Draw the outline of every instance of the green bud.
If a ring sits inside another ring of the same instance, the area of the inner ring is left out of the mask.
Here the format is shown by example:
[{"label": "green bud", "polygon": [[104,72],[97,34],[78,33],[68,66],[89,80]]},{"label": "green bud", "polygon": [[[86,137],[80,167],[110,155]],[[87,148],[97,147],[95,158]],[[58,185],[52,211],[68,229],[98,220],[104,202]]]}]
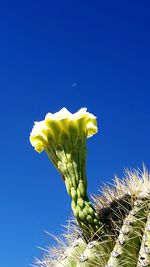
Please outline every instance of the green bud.
[{"label": "green bud", "polygon": [[93,219],[91,215],[87,215],[86,220],[87,218],[87,220],[91,225],[93,223]]},{"label": "green bud", "polygon": [[75,209],[77,205],[75,201],[73,199],[71,203],[72,210],[74,210]]},{"label": "green bud", "polygon": [[83,210],[86,216],[87,215],[89,214],[88,209],[89,209],[86,205]]},{"label": "green bud", "polygon": [[65,163],[66,161],[66,156],[64,148],[61,144],[58,144],[56,148],[56,154],[59,160]]},{"label": "green bud", "polygon": [[66,177],[68,177],[68,170],[66,168],[65,164],[64,164],[60,161],[58,161],[57,166],[58,170]]},{"label": "green bud", "polygon": [[88,211],[91,216],[93,217],[94,216],[94,212],[93,208],[89,207]]},{"label": "green bud", "polygon": [[72,184],[71,186],[70,180],[65,177],[66,178],[65,181],[67,191],[70,196],[71,194],[71,190]]},{"label": "green bud", "polygon": [[71,187],[71,196],[74,201],[78,200],[77,199],[77,193],[74,187]]},{"label": "green bud", "polygon": [[94,214],[97,220],[99,221],[100,217],[99,219],[99,216],[97,212],[94,212]]},{"label": "green bud", "polygon": [[66,165],[70,178],[72,181],[73,186],[76,188],[77,188],[77,184],[74,170],[73,165],[72,163],[68,162],[67,161]]},{"label": "green bud", "polygon": [[77,203],[81,208],[82,209],[83,209],[85,205],[85,201],[81,198],[78,198]]},{"label": "green bud", "polygon": [[81,210],[82,209],[78,206],[76,206],[74,213],[75,216],[78,220],[79,214],[79,213]]},{"label": "green bud", "polygon": [[83,211],[79,211],[79,218],[83,221],[85,221],[85,215]]},{"label": "green bud", "polygon": [[80,179],[79,181],[78,190],[80,192],[80,196],[84,197],[85,195],[85,188],[84,181]]},{"label": "green bud", "polygon": [[99,223],[97,219],[94,219],[94,224],[96,225],[100,224]]}]

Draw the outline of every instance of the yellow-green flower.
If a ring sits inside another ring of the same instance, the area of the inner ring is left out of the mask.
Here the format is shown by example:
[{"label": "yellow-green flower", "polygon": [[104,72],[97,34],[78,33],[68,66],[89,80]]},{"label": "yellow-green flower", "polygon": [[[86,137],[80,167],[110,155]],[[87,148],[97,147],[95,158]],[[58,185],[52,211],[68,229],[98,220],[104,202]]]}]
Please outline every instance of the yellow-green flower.
[{"label": "yellow-green flower", "polygon": [[43,121],[37,122],[35,122],[35,124],[30,135],[30,141],[32,145],[35,149],[39,153],[51,146],[55,146],[55,144],[58,144],[62,143],[62,136],[68,136],[72,143],[75,143],[76,139],[79,138],[88,138],[95,134],[97,131],[97,124],[96,117],[92,114],[88,112],[86,108],[82,108],[77,112],[73,114],[66,109],[67,108],[62,108],[60,111],[53,114],[52,113],[48,113]]},{"label": "yellow-green flower", "polygon": [[98,220],[98,215],[89,200],[86,192],[87,188],[86,167],[86,139],[98,132],[97,125],[96,117],[92,114],[88,112],[86,108],[82,108],[77,112],[73,114],[66,109],[67,108],[63,108],[59,111],[54,114],[48,113],[43,121],[35,122],[35,124],[30,135],[30,141],[32,145],[35,149],[39,153],[45,150],[49,158],[61,174],[64,180],[68,194],[69,194],[72,200],[71,207],[72,205],[73,212],[80,226],[84,229],[86,234],[90,230],[92,234],[100,227]]}]

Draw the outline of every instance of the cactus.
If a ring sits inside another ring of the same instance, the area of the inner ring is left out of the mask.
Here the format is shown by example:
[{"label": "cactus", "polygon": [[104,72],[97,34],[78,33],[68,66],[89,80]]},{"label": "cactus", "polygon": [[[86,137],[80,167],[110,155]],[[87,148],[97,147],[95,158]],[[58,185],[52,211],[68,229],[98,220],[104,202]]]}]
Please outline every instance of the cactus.
[{"label": "cactus", "polygon": [[50,248],[43,260],[35,262],[41,267],[88,267],[92,266],[99,267],[143,267],[141,266],[150,267],[150,175],[144,166],[142,171],[126,171],[126,175],[124,179],[120,180],[115,178],[114,187],[105,186],[101,195],[93,196],[93,205],[89,200],[87,193],[86,160],[86,139],[97,132],[97,128],[96,117],[86,111],[86,109],[82,109],[73,115],[65,109],[54,114],[48,113],[44,121],[36,123],[30,135],[30,140],[36,151],[41,152],[45,150],[50,159],[61,174],[65,183],[67,191],[71,198],[71,205],[75,219],[69,234],[65,235],[62,241],[58,241],[58,248]]}]

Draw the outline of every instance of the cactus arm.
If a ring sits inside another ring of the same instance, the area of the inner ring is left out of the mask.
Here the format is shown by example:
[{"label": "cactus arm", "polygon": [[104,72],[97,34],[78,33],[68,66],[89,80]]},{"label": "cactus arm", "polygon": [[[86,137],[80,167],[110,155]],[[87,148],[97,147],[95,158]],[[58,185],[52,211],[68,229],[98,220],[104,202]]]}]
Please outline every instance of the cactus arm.
[{"label": "cactus arm", "polygon": [[145,222],[146,218],[147,206],[146,208],[147,203],[144,198],[144,200],[139,200],[135,201],[133,209],[129,212],[129,214],[125,219],[122,227],[120,230],[119,235],[116,241],[116,243],[106,266],[107,267],[120,267],[118,266],[131,267],[136,266],[137,260],[138,255],[140,247],[140,241],[142,233],[143,226]]},{"label": "cactus arm", "polygon": [[[144,234],[143,233],[141,248],[140,247],[138,262],[137,267],[144,267],[142,266],[150,267],[150,212],[148,215],[146,224]],[[150,209],[150,206],[149,207]]]}]

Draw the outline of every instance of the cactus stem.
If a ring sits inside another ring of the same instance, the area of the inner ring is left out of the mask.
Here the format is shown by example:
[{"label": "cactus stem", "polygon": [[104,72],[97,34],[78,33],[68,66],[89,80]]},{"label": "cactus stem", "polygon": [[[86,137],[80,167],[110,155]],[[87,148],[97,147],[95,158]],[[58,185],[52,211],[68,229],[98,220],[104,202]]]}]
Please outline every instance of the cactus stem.
[{"label": "cactus stem", "polygon": [[[144,267],[142,266],[149,267],[150,265],[150,211],[147,218],[147,220],[144,233],[142,238],[142,242],[141,247],[139,253],[139,255],[137,267]],[[149,211],[150,209],[150,204],[149,206]]]},{"label": "cactus stem", "polygon": [[136,259],[139,252],[141,235],[142,235],[141,229],[143,228],[143,224],[144,224],[146,220],[147,210],[147,201],[145,200],[139,199],[134,202],[134,206],[133,210],[131,210],[129,214],[125,219],[122,227],[120,230],[116,243],[106,266],[110,266],[115,267],[124,266],[128,267],[133,266],[131,267],[136,266]]}]

